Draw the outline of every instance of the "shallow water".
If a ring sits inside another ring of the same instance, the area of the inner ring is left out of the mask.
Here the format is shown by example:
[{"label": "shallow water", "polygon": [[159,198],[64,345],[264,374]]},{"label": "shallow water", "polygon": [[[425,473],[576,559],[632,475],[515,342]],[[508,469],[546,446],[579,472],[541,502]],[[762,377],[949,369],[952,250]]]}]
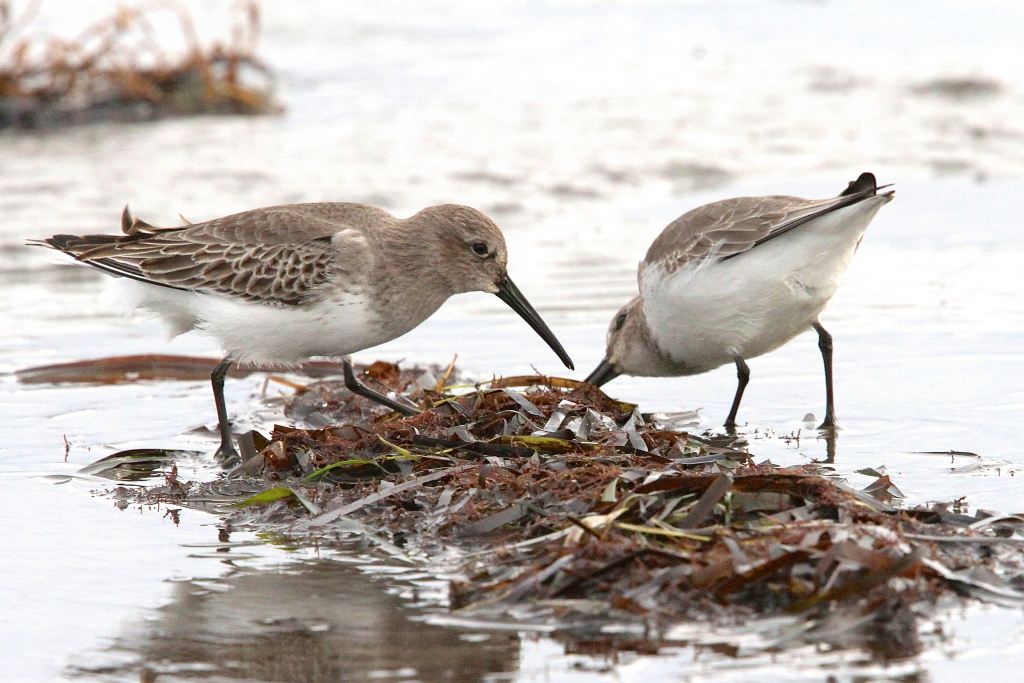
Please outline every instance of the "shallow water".
[{"label": "shallow water", "polygon": [[[260,119],[197,119],[0,136],[0,370],[126,353],[218,353],[210,342],[190,335],[165,343],[157,322],[117,317],[97,302],[102,278],[23,242],[58,232],[113,231],[124,202],[148,222],[174,224],[179,210],[193,221],[272,203],[327,200],[366,201],[406,216],[425,205],[456,200],[488,211],[507,232],[512,275],[574,356],[581,379],[602,357],[604,330],[614,311],[635,293],[635,264],[667,222],[704,201],[745,194],[833,195],[863,169],[896,184],[897,199],[880,212],[823,322],[835,337],[839,438],[834,466],[858,485],[869,480],[853,470],[884,465],[911,504],[966,496],[968,507],[1019,511],[1024,413],[1024,230],[1024,79],[1018,3],[935,3],[925,17],[913,3],[430,3],[307,3],[267,4],[263,55],[279,69],[287,115]],[[112,499],[90,495],[110,484],[64,476],[110,452],[140,445],[210,449],[211,441],[190,431],[215,420],[206,382],[145,383],[105,387],[21,386],[6,374],[0,383],[6,437],[0,447],[0,535],[7,550],[0,561],[0,636],[8,680],[138,680],[142,661],[163,681],[218,676],[271,680],[282,672],[243,653],[311,641],[324,657],[305,680],[442,678],[422,657],[438,646],[467,668],[455,680],[585,680],[658,678],[732,680],[820,680],[824,677],[944,681],[983,671],[999,680],[1007,657],[1024,648],[1020,611],[973,608],[946,618],[944,632],[919,659],[887,670],[801,651],[770,661],[760,656],[729,658],[705,644],[680,645],[658,657],[623,654],[617,660],[566,654],[563,644],[537,634],[508,635],[430,626],[443,604],[435,581],[393,577],[368,556],[313,556],[271,545],[197,551],[218,539],[217,519],[185,509],[176,525],[164,510],[117,509]],[[463,369],[483,376],[530,371],[564,374],[550,350],[492,296],[457,296],[420,329],[357,358],[447,363],[456,352]],[[752,377],[741,412],[756,454],[782,464],[827,457],[804,417],[824,410],[820,360],[813,335],[804,335],[777,352],[750,362]],[[700,408],[709,429],[724,420],[734,388],[734,370],[723,368],[706,375],[668,380],[619,378],[607,389],[651,409]],[[229,408],[244,423],[272,423],[277,407],[262,400],[262,377],[229,382]],[[111,4],[47,2],[42,19],[55,30],[70,30]],[[224,25],[226,2],[194,4],[209,35]],[[211,672],[208,664],[232,651],[251,668]],[[977,453],[956,458],[917,452],[950,450]],[[396,636],[430,646],[394,648]],[[198,461],[185,474],[212,477]]]}]

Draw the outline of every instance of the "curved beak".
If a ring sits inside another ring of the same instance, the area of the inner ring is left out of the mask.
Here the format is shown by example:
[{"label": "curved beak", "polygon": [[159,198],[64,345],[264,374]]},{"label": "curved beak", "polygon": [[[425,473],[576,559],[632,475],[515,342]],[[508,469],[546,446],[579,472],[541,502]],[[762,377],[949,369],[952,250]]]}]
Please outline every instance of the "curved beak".
[{"label": "curved beak", "polygon": [[608,358],[605,358],[584,381],[595,386],[599,387],[611,380],[622,374]]},{"label": "curved beak", "polygon": [[503,278],[495,283],[498,289],[497,296],[519,314],[538,334],[550,347],[570,370],[574,369],[574,365],[571,359],[553,333],[548,327],[512,281],[506,274]]}]

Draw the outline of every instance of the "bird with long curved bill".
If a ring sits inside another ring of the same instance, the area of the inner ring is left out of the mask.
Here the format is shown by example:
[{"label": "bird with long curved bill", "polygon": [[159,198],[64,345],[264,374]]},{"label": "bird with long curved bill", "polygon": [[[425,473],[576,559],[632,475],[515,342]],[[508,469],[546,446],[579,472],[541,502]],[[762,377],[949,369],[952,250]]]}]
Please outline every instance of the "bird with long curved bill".
[{"label": "bird with long curved bill", "polygon": [[410,416],[418,410],[374,391],[357,381],[348,355],[395,339],[423,322],[454,294],[477,291],[494,293],[520,315],[572,370],[573,363],[558,340],[507,274],[507,247],[500,229],[483,213],[462,205],[441,205],[425,209],[404,220],[377,208],[354,203],[309,203],[262,208],[183,227],[158,228],[122,212],[122,235],[58,235],[36,242],[65,253],[90,266],[119,277],[126,304],[159,313],[173,335],[197,328],[220,340],[227,354],[211,375],[221,439],[219,455],[228,462],[237,459],[223,394],[224,378],[232,363],[241,362],[265,366],[294,366],[313,356],[343,356],[346,385],[354,392]]},{"label": "bird with long curved bill", "polygon": [[600,386],[620,375],[669,377],[700,374],[732,362],[737,368],[738,386],[724,427],[734,430],[739,406],[750,375],[746,360],[775,350],[808,329],[816,330],[825,370],[826,410],[821,430],[836,427],[832,369],[833,340],[817,318],[833,296],[869,224],[880,208],[893,199],[894,191],[880,192],[873,174],[863,173],[835,198],[810,200],[789,196],[740,197],[713,202],[687,212],[667,226],[653,242],[638,269],[639,295],[620,309],[611,322],[606,339],[606,357],[585,381]]}]

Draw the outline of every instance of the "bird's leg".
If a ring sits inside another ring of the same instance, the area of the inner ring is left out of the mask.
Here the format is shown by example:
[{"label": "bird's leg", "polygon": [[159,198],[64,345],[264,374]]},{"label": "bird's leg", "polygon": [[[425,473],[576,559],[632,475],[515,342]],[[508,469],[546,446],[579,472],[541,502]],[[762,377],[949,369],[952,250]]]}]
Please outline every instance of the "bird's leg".
[{"label": "bird's leg", "polygon": [[836,422],[834,404],[833,381],[833,340],[831,334],[816,320],[812,325],[819,337],[818,345],[822,355],[824,365],[826,392],[826,411],[824,420],[818,429],[836,429]]},{"label": "bird's leg", "polygon": [[353,393],[359,395],[390,408],[407,416],[413,416],[417,415],[421,412],[416,409],[397,402],[379,393],[372,390],[359,381],[355,376],[353,367],[350,359],[346,358],[343,362],[343,367],[345,386]]},{"label": "bird's leg", "polygon": [[237,452],[232,442],[231,426],[228,419],[224,394],[224,383],[225,377],[232,363],[230,357],[226,357],[215,367],[211,374],[211,380],[218,418],[218,425],[221,437],[221,444],[216,455],[222,461],[225,466],[233,464],[238,458]]},{"label": "bird's leg", "polygon": [[749,369],[743,358],[737,355],[734,358],[737,370],[738,385],[730,411],[724,426],[727,430],[731,431],[735,429],[736,424],[735,420],[742,397],[746,386],[749,380]]}]

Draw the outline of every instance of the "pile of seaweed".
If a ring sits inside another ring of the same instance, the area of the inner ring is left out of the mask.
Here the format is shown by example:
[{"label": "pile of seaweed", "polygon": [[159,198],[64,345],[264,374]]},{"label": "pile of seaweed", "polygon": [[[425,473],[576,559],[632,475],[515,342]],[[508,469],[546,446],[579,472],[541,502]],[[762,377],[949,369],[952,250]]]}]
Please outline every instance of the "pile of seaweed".
[{"label": "pile of seaweed", "polygon": [[[27,30],[39,2],[33,2],[16,17],[11,0],[0,0],[0,128],[36,128],[100,121],[131,121],[200,114],[264,114],[281,110],[273,99],[274,79],[270,68],[255,56],[261,18],[255,1],[236,5],[238,13],[229,40],[201,45],[189,14],[183,7],[173,2],[119,9],[115,14],[92,25],[74,39],[34,37]],[[175,12],[186,45],[181,54],[170,54],[159,41],[151,16],[157,9]]]},{"label": "pile of seaweed", "polygon": [[218,501],[231,529],[272,529],[294,542],[322,543],[359,536],[399,559],[437,568],[441,557],[452,580],[450,606],[458,618],[548,625],[582,643],[613,637],[622,648],[624,632],[632,633],[632,647],[655,650],[679,624],[738,625],[759,617],[788,616],[796,626],[788,641],[857,648],[885,661],[917,654],[921,621],[958,594],[1017,607],[1024,603],[1024,517],[980,512],[970,517],[944,503],[918,508],[897,508],[898,488],[884,475],[863,491],[854,489],[820,463],[786,468],[754,460],[742,438],[693,432],[695,414],[645,414],[583,382],[544,376],[507,377],[476,385],[453,386],[453,367],[407,369],[379,361],[361,371],[364,382],[413,398],[424,412],[407,418],[348,393],[341,382],[323,381],[300,388],[286,414],[314,428],[276,427],[268,438],[251,431],[243,440],[248,457],[216,483],[198,484],[175,480],[144,492],[141,501],[210,507]]}]

